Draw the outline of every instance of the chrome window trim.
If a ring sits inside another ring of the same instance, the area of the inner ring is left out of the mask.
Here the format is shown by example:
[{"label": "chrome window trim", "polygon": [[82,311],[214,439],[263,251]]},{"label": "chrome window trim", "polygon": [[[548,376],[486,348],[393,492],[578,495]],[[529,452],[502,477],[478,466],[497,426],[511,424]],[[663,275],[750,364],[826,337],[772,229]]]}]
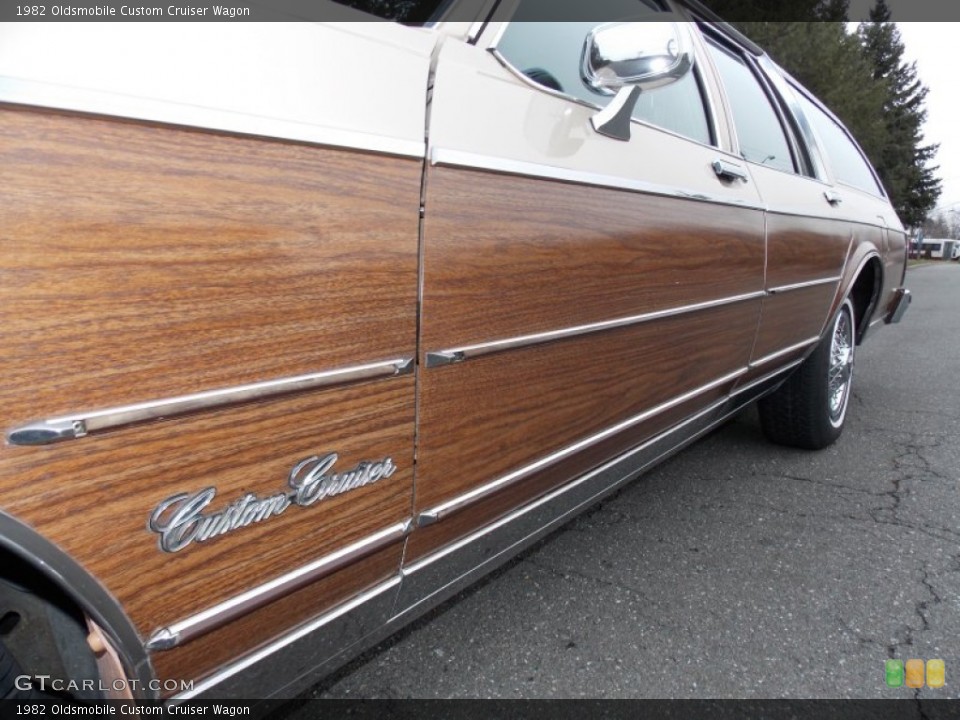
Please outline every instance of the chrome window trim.
[{"label": "chrome window trim", "polygon": [[404,157],[424,158],[427,142],[363,133],[294,121],[167,101],[21,79],[0,75],[0,103],[78,112],[108,117],[123,118],[190,128],[219,131],[277,139],[298,141],[325,146],[348,148]]},{"label": "chrome window trim", "polygon": [[7,434],[7,442],[13,445],[41,445],[83,437],[92,432],[115,429],[146,421],[171,417],[291,394],[374,379],[385,378],[409,374],[414,370],[413,358],[399,358],[393,360],[320,372],[209,391],[99,410],[75,413],[36,421],[11,429]]},{"label": "chrome window trim", "polygon": [[820,110],[839,127],[842,132],[851,143],[865,164],[873,179],[878,192],[856,187],[838,179],[817,132],[798,106],[796,111],[808,125],[810,130],[810,136],[815,142],[823,164],[828,168],[828,176],[833,184],[842,186],[861,193],[871,198],[889,201],[889,195],[873,165],[860,145],[844,123],[823,103],[805,88],[795,79],[770,61],[770,65],[778,70],[786,83],[793,92],[800,93],[813,105]]},{"label": "chrome window trim", "polygon": [[[767,209],[765,205],[700,193],[693,193],[681,189],[633,179],[543,164],[433,146],[430,150],[430,163],[434,166],[444,166],[489,171],[531,178],[541,178],[576,184],[617,189],[734,207],[763,211]],[[723,152],[717,148],[711,147],[714,152]],[[709,163],[705,163],[705,169],[709,169]]]},{"label": "chrome window trim", "polygon": [[456,363],[490,354],[542,344],[586,335],[719,307],[764,297],[766,293],[762,290],[715,300],[656,311],[611,320],[598,322],[551,331],[531,334],[426,353],[426,367],[431,368]]},{"label": "chrome window trim", "polygon": [[[761,78],[757,77],[757,73],[751,65],[751,57],[744,56],[742,62],[756,81],[778,121],[786,144],[791,153],[791,160],[796,167],[792,170],[787,170],[748,159],[743,155],[739,135],[739,130],[736,126],[733,109],[723,76],[711,57],[710,62],[719,88],[723,95],[729,116],[729,126],[734,145],[735,154],[740,161],[768,170],[780,172],[791,177],[807,177],[796,168],[798,150],[794,147],[790,134],[783,125],[785,120]],[[712,45],[721,52],[733,53],[709,33],[702,33],[705,45]]]},{"label": "chrome window trim", "polygon": [[480,19],[473,22],[467,32],[467,42],[471,44],[475,43],[478,38],[489,21],[485,18]]},{"label": "chrome window trim", "polygon": [[[695,138],[681,134],[671,129],[656,125],[642,119],[631,116],[631,123],[664,133],[685,141],[693,143],[701,147],[717,150],[721,149],[719,138],[719,128],[714,108],[710,99],[710,92],[699,73],[695,63],[690,72],[694,73],[700,99],[704,108],[704,115],[707,125],[707,134],[713,139],[713,143],[705,143]],[[596,103],[592,103],[564,92],[549,88],[534,81],[513,65],[503,54],[498,47],[511,21],[502,21],[487,49],[503,67],[529,87],[550,95],[596,111],[603,110],[606,106]],[[696,60],[702,60],[700,52],[695,52]],[[692,31],[697,34],[698,29],[693,26]]]},{"label": "chrome window trim", "polygon": [[749,365],[750,369],[754,369],[773,361],[783,356],[810,346],[820,340],[820,336],[814,336],[764,356],[756,360],[751,361]]},{"label": "chrome window trim", "polygon": [[815,177],[809,178],[828,185],[830,176],[827,170],[822,151],[812,127],[806,117],[800,109],[790,83],[785,79],[781,69],[765,54],[754,58],[763,74],[769,81],[783,101],[798,127],[812,164]]},{"label": "chrome window trim", "polygon": [[412,529],[412,523],[406,522],[391,526],[263,584],[242,593],[193,615],[165,626],[153,632],[144,647],[149,651],[166,650],[180,646],[217,629],[238,618],[292,593],[382,549],[397,543],[406,537]]},{"label": "chrome window trim", "polygon": [[842,279],[842,275],[838,275],[827,278],[824,278],[803,282],[779,286],[767,289],[767,293],[771,295],[779,294],[791,291],[813,287],[828,284],[835,284]]},{"label": "chrome window trim", "polygon": [[567,446],[560,450],[535,461],[420,513],[416,521],[418,527],[427,526],[440,521],[464,508],[489,496],[602,441],[654,417],[685,402],[734,380],[748,372],[749,367],[744,367],[646,410],[616,424]]}]

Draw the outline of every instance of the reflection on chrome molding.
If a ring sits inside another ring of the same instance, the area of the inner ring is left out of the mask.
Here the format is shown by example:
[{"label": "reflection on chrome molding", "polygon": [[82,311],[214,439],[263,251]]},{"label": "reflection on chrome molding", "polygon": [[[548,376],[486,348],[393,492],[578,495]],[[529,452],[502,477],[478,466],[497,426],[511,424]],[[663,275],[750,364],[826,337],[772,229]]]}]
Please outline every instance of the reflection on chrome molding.
[{"label": "reflection on chrome molding", "polygon": [[80,112],[188,127],[305,142],[332,147],[344,147],[406,157],[424,158],[425,142],[373,135],[295,121],[203,107],[181,103],[133,96],[97,90],[76,88],[52,83],[0,76],[0,102],[22,105]]},{"label": "reflection on chrome molding", "polygon": [[679,424],[578,479],[519,509],[502,519],[404,568],[398,603],[399,613],[390,623],[401,627],[507,561],[584,510],[634,479],[639,474],[674,454],[723,423],[755,398],[749,397],[720,400]]},{"label": "reflection on chrome molding", "polygon": [[412,530],[412,523],[406,522],[397,524],[314,561],[306,565],[183,620],[173,623],[154,632],[146,644],[146,648],[151,651],[171,649],[195,639],[263,606],[288,595],[361,559],[402,540]]},{"label": "reflection on chrome molding", "polygon": [[735,397],[741,394],[748,392],[761,385],[772,380],[778,376],[785,373],[801,364],[805,358],[799,358],[740,387],[735,388],[730,394],[731,397]]},{"label": "reflection on chrome molding", "polygon": [[714,308],[764,297],[764,291],[759,291],[715,300],[584,325],[515,337],[491,342],[426,353],[426,367],[434,367],[461,362],[474,357],[590,334]]},{"label": "reflection on chrome molding", "polygon": [[819,341],[820,336],[815,336],[762,357],[756,360],[751,361],[749,365],[751,369],[761,366],[783,356],[807,347]]},{"label": "reflection on chrome molding", "polygon": [[598,186],[723,205],[760,210],[764,210],[765,206],[731,198],[694,193],[681,189],[628,178],[600,174],[548,165],[437,147],[433,147],[430,154],[431,165],[477,169],[535,178],[543,178],[576,184]]},{"label": "reflection on chrome molding", "polygon": [[446,517],[495,493],[596,444],[711,390],[733,381],[747,372],[749,368],[745,367],[647,410],[514,471],[421,513],[417,519],[417,526],[426,526],[442,520]]},{"label": "reflection on chrome molding", "polygon": [[[716,428],[763,392],[763,387],[748,395],[746,386],[733,397],[718,401],[621,456],[559,488],[464,538],[404,568],[401,577],[393,578],[196,684],[193,690],[172,699],[176,702],[201,697],[295,697],[325,673],[336,669],[505,562],[594,503],[628,483],[640,473]],[[771,379],[788,368],[771,373]]]},{"label": "reflection on chrome molding", "polygon": [[768,289],[767,292],[772,295],[827,284],[833,284],[838,283],[842,276],[838,275],[833,277],[817,279],[810,281],[780,286]]},{"label": "reflection on chrome molding", "polygon": [[[394,576],[325,614],[268,644],[238,661],[195,683],[192,689],[172,698],[173,703],[177,703],[201,697],[212,698],[262,699],[277,695],[285,686],[303,677],[338,653],[384,625],[389,619],[400,580],[399,576]],[[271,656],[283,654],[282,662],[270,662]]]},{"label": "reflection on chrome molding", "polygon": [[272,398],[279,396],[373,379],[411,374],[414,366],[413,358],[401,358],[388,361],[203,392],[160,400],[34,421],[8,431],[6,440],[13,445],[40,445],[83,437],[92,432],[116,428],[141,422]]}]

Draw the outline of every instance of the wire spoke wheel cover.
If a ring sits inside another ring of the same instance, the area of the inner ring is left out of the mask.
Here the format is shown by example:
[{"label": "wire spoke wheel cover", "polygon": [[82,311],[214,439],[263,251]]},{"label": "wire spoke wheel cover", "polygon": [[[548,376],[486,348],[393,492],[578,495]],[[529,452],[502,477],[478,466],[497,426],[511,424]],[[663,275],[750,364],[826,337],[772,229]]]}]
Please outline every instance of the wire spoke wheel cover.
[{"label": "wire spoke wheel cover", "polygon": [[844,308],[837,316],[834,323],[831,339],[830,362],[828,373],[828,401],[830,422],[835,427],[842,425],[848,404],[853,369],[854,349],[853,327],[850,315]]}]

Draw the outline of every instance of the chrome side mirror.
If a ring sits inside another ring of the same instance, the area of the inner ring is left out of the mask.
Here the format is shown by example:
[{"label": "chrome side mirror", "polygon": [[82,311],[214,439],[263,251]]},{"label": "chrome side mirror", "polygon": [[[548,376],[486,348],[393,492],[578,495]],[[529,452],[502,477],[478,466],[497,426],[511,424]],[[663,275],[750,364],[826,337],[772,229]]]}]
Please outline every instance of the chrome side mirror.
[{"label": "chrome side mirror", "polygon": [[641,92],[663,86],[681,79],[689,72],[694,63],[692,35],[688,25],[672,13],[657,13],[659,20],[648,22],[628,22],[610,23],[597,26],[586,36],[581,61],[581,74],[585,83],[597,93],[616,96],[607,107],[591,119],[595,131],[623,140],[628,140],[630,116]]}]

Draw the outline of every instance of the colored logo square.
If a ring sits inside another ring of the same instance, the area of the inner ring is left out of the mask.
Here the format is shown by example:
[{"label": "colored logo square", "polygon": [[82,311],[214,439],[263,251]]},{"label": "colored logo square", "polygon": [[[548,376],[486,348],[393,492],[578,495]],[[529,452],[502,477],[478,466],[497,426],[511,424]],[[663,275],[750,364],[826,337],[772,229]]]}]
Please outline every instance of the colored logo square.
[{"label": "colored logo square", "polygon": [[945,664],[943,660],[939,659],[932,659],[927,661],[926,668],[926,679],[927,685],[931,688],[942,688],[945,684]]},{"label": "colored logo square", "polygon": [[888,659],[885,663],[885,677],[886,685],[890,687],[901,687],[904,683],[904,668],[903,661],[898,659]]},{"label": "colored logo square", "polygon": [[922,688],[924,685],[924,662],[920,659],[907,659],[905,666],[905,684],[911,688]]}]

